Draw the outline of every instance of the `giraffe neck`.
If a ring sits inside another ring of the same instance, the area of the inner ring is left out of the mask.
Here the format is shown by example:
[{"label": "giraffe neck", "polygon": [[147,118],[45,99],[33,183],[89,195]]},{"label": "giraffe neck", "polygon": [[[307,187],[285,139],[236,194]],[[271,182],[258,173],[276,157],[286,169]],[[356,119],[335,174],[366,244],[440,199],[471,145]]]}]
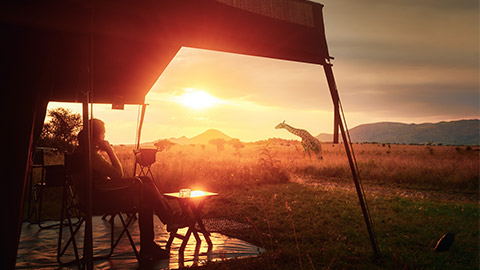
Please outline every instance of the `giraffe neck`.
[{"label": "giraffe neck", "polygon": [[302,139],[306,137],[306,131],[304,130],[298,129],[291,126],[287,124],[285,124],[285,129],[286,129],[291,133],[302,138]]}]

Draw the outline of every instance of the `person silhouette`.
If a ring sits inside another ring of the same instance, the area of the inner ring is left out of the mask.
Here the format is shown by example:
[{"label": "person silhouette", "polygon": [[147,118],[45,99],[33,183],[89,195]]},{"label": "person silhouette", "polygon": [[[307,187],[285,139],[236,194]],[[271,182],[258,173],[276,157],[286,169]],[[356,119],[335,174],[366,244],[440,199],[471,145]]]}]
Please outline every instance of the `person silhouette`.
[{"label": "person silhouette", "polygon": [[[142,262],[158,259],[169,258],[169,252],[160,247],[154,240],[153,212],[155,213],[163,223],[167,225],[167,231],[172,231],[182,227],[186,227],[189,221],[183,216],[174,214],[172,210],[157,187],[149,177],[124,177],[122,165],[112,146],[105,138],[106,131],[105,124],[102,120],[94,118],[90,120],[90,125],[92,130],[91,143],[92,185],[92,206],[100,205],[108,207],[108,205],[123,205],[127,201],[132,201],[139,210],[140,248],[140,258]],[[81,130],[77,136],[79,144],[71,156],[74,171],[85,171],[85,167],[83,166],[88,145],[88,138],[85,131]],[[101,153],[105,153],[109,160]],[[83,185],[83,190],[87,186]],[[82,195],[82,191],[78,192]]]}]

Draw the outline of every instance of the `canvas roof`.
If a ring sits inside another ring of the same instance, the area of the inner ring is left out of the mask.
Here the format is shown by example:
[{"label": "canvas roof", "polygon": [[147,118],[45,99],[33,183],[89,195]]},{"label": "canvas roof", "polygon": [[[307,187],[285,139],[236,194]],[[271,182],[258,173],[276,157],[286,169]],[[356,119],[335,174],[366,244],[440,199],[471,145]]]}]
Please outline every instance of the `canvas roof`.
[{"label": "canvas roof", "polygon": [[147,0],[139,1],[115,0],[90,1],[74,0],[51,0],[47,1],[8,1],[2,4],[0,15],[2,42],[0,46],[1,64],[2,114],[5,118],[5,152],[9,154],[8,162],[1,165],[6,186],[1,189],[1,212],[6,228],[1,229],[2,249],[6,251],[2,257],[2,268],[11,269],[15,264],[28,172],[28,166],[34,144],[39,135],[49,101],[79,102],[88,89],[93,95],[91,101],[101,103],[143,104],[145,96],[180,48],[185,46],[317,64],[324,64],[330,58],[325,38],[321,4],[303,0]]},{"label": "canvas roof", "polygon": [[34,2],[26,6],[13,5],[2,10],[2,16],[5,22],[28,28],[34,36],[31,45],[38,59],[32,59],[34,68],[42,69],[49,81],[49,100],[62,101],[78,101],[80,91],[84,91],[89,88],[89,74],[93,70],[93,101],[103,103],[121,102],[128,103],[142,103],[146,94],[178,51],[183,46],[318,64],[322,64],[329,56],[325,39],[321,4],[308,1],[288,0],[148,0],[137,3],[121,1],[60,1]]}]

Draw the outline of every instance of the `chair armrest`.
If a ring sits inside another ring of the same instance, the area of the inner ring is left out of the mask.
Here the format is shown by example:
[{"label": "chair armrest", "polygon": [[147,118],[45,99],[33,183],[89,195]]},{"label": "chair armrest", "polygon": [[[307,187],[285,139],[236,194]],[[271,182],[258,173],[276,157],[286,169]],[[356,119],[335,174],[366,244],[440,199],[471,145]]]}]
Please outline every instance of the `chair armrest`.
[{"label": "chair armrest", "polygon": [[95,188],[99,191],[106,191],[104,192],[112,191],[116,191],[128,189],[140,182],[141,180],[137,178],[121,178],[123,179],[118,179],[108,180],[108,183],[102,184],[97,184]]}]

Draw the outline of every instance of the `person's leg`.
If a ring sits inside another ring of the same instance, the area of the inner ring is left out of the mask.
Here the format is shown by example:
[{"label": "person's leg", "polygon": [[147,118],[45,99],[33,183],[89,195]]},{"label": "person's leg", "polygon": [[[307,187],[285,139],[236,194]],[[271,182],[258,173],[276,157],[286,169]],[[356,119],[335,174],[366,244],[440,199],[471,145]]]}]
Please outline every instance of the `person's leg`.
[{"label": "person's leg", "polygon": [[153,182],[151,178],[145,177],[141,177],[144,204],[147,204],[152,207],[154,211],[163,223],[166,224],[174,222],[174,217],[173,212],[161,193]]},{"label": "person's leg", "polygon": [[98,184],[96,188],[95,199],[96,205],[102,207],[102,209],[110,209],[109,212],[113,209],[119,209],[127,211],[133,207],[137,208],[139,214],[138,223],[140,234],[140,253],[141,261],[145,262],[157,258],[168,258],[168,252],[160,248],[154,241],[153,207],[151,203],[147,203],[144,198],[144,190],[142,180],[138,178],[123,178],[109,181],[100,186]]},{"label": "person's leg", "polygon": [[150,193],[146,191],[149,186],[148,181],[143,178],[141,179],[137,178],[137,180],[140,184],[140,199],[139,216],[140,238],[141,248],[140,252],[141,262],[147,262],[154,259],[164,259],[169,258],[169,252],[159,246],[154,240],[153,212],[153,205],[144,198]]},{"label": "person's leg", "polygon": [[114,179],[97,186],[97,190],[101,191],[97,201],[102,202],[103,206],[109,209],[118,209],[127,210],[135,206],[137,208],[139,216],[138,223],[140,234],[140,250],[150,249],[153,245],[154,241],[153,210],[150,203],[145,203],[143,196],[144,191],[141,179],[137,178],[123,178],[121,179]]},{"label": "person's leg", "polygon": [[139,212],[139,220],[140,238],[141,252],[146,250],[151,249],[154,243],[154,237],[153,214],[153,209],[150,204],[144,202],[144,194],[143,184],[140,179],[136,178],[137,184],[136,192],[140,194],[139,199],[139,203],[137,207]]}]

